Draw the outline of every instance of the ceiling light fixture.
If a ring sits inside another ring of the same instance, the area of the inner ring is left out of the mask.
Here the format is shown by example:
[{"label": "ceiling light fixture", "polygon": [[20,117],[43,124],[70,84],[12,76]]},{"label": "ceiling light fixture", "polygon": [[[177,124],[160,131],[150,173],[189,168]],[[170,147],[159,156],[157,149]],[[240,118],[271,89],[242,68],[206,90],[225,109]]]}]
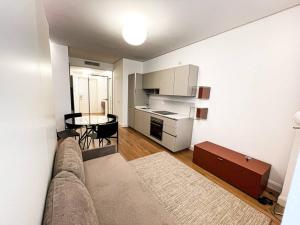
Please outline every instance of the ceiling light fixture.
[{"label": "ceiling light fixture", "polygon": [[131,14],[133,15],[127,16],[125,17],[123,21],[122,34],[123,37],[126,42],[131,45],[137,46],[142,44],[145,42],[147,34],[147,31],[145,21],[143,17],[139,15],[135,14]]}]

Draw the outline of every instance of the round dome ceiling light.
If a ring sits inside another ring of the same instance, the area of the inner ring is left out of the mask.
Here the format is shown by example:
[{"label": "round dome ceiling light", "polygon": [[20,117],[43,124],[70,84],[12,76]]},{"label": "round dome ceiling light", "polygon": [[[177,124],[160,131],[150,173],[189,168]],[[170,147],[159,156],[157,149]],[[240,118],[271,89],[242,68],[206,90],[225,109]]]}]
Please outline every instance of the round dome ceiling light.
[{"label": "round dome ceiling light", "polygon": [[145,23],[143,17],[142,17],[138,15],[131,15],[124,18],[122,30],[122,35],[124,39],[128,44],[136,46],[143,44],[145,42],[147,34],[147,31]]}]

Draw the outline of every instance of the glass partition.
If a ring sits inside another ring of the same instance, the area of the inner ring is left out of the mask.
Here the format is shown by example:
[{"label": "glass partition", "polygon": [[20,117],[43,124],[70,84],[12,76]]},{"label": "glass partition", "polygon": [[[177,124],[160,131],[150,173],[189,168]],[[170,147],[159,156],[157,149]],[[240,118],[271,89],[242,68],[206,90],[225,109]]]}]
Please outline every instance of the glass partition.
[{"label": "glass partition", "polygon": [[71,98],[72,104],[72,111],[76,112],[80,112],[84,115],[90,115],[88,114],[97,115],[105,115],[108,113],[112,113],[112,72],[79,67],[75,67],[71,66],[70,69]]}]

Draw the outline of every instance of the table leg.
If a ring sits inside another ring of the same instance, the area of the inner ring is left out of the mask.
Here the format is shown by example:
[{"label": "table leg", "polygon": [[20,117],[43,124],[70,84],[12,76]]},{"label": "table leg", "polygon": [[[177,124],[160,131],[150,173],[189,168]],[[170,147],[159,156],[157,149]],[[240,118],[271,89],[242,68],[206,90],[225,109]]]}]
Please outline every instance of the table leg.
[{"label": "table leg", "polygon": [[[79,143],[80,141],[80,146],[82,150],[85,149],[85,143],[87,138],[88,132],[88,130],[87,125],[85,131],[83,134],[80,138]],[[83,143],[83,147],[82,145]]]},{"label": "table leg", "polygon": [[92,130],[90,127],[89,129],[87,125],[86,128],[86,130],[85,131],[81,137],[80,139],[80,143],[84,145],[80,145],[81,149],[82,149],[84,150],[87,145],[88,148],[88,136],[92,131]]}]

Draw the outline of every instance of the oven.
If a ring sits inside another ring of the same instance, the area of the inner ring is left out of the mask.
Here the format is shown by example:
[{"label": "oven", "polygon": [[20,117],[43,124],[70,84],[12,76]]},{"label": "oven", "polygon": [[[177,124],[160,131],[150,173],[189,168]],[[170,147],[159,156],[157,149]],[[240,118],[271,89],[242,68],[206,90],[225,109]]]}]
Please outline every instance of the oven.
[{"label": "oven", "polygon": [[151,117],[150,132],[150,136],[155,138],[161,141],[162,140],[163,126],[163,120],[155,117]]}]

